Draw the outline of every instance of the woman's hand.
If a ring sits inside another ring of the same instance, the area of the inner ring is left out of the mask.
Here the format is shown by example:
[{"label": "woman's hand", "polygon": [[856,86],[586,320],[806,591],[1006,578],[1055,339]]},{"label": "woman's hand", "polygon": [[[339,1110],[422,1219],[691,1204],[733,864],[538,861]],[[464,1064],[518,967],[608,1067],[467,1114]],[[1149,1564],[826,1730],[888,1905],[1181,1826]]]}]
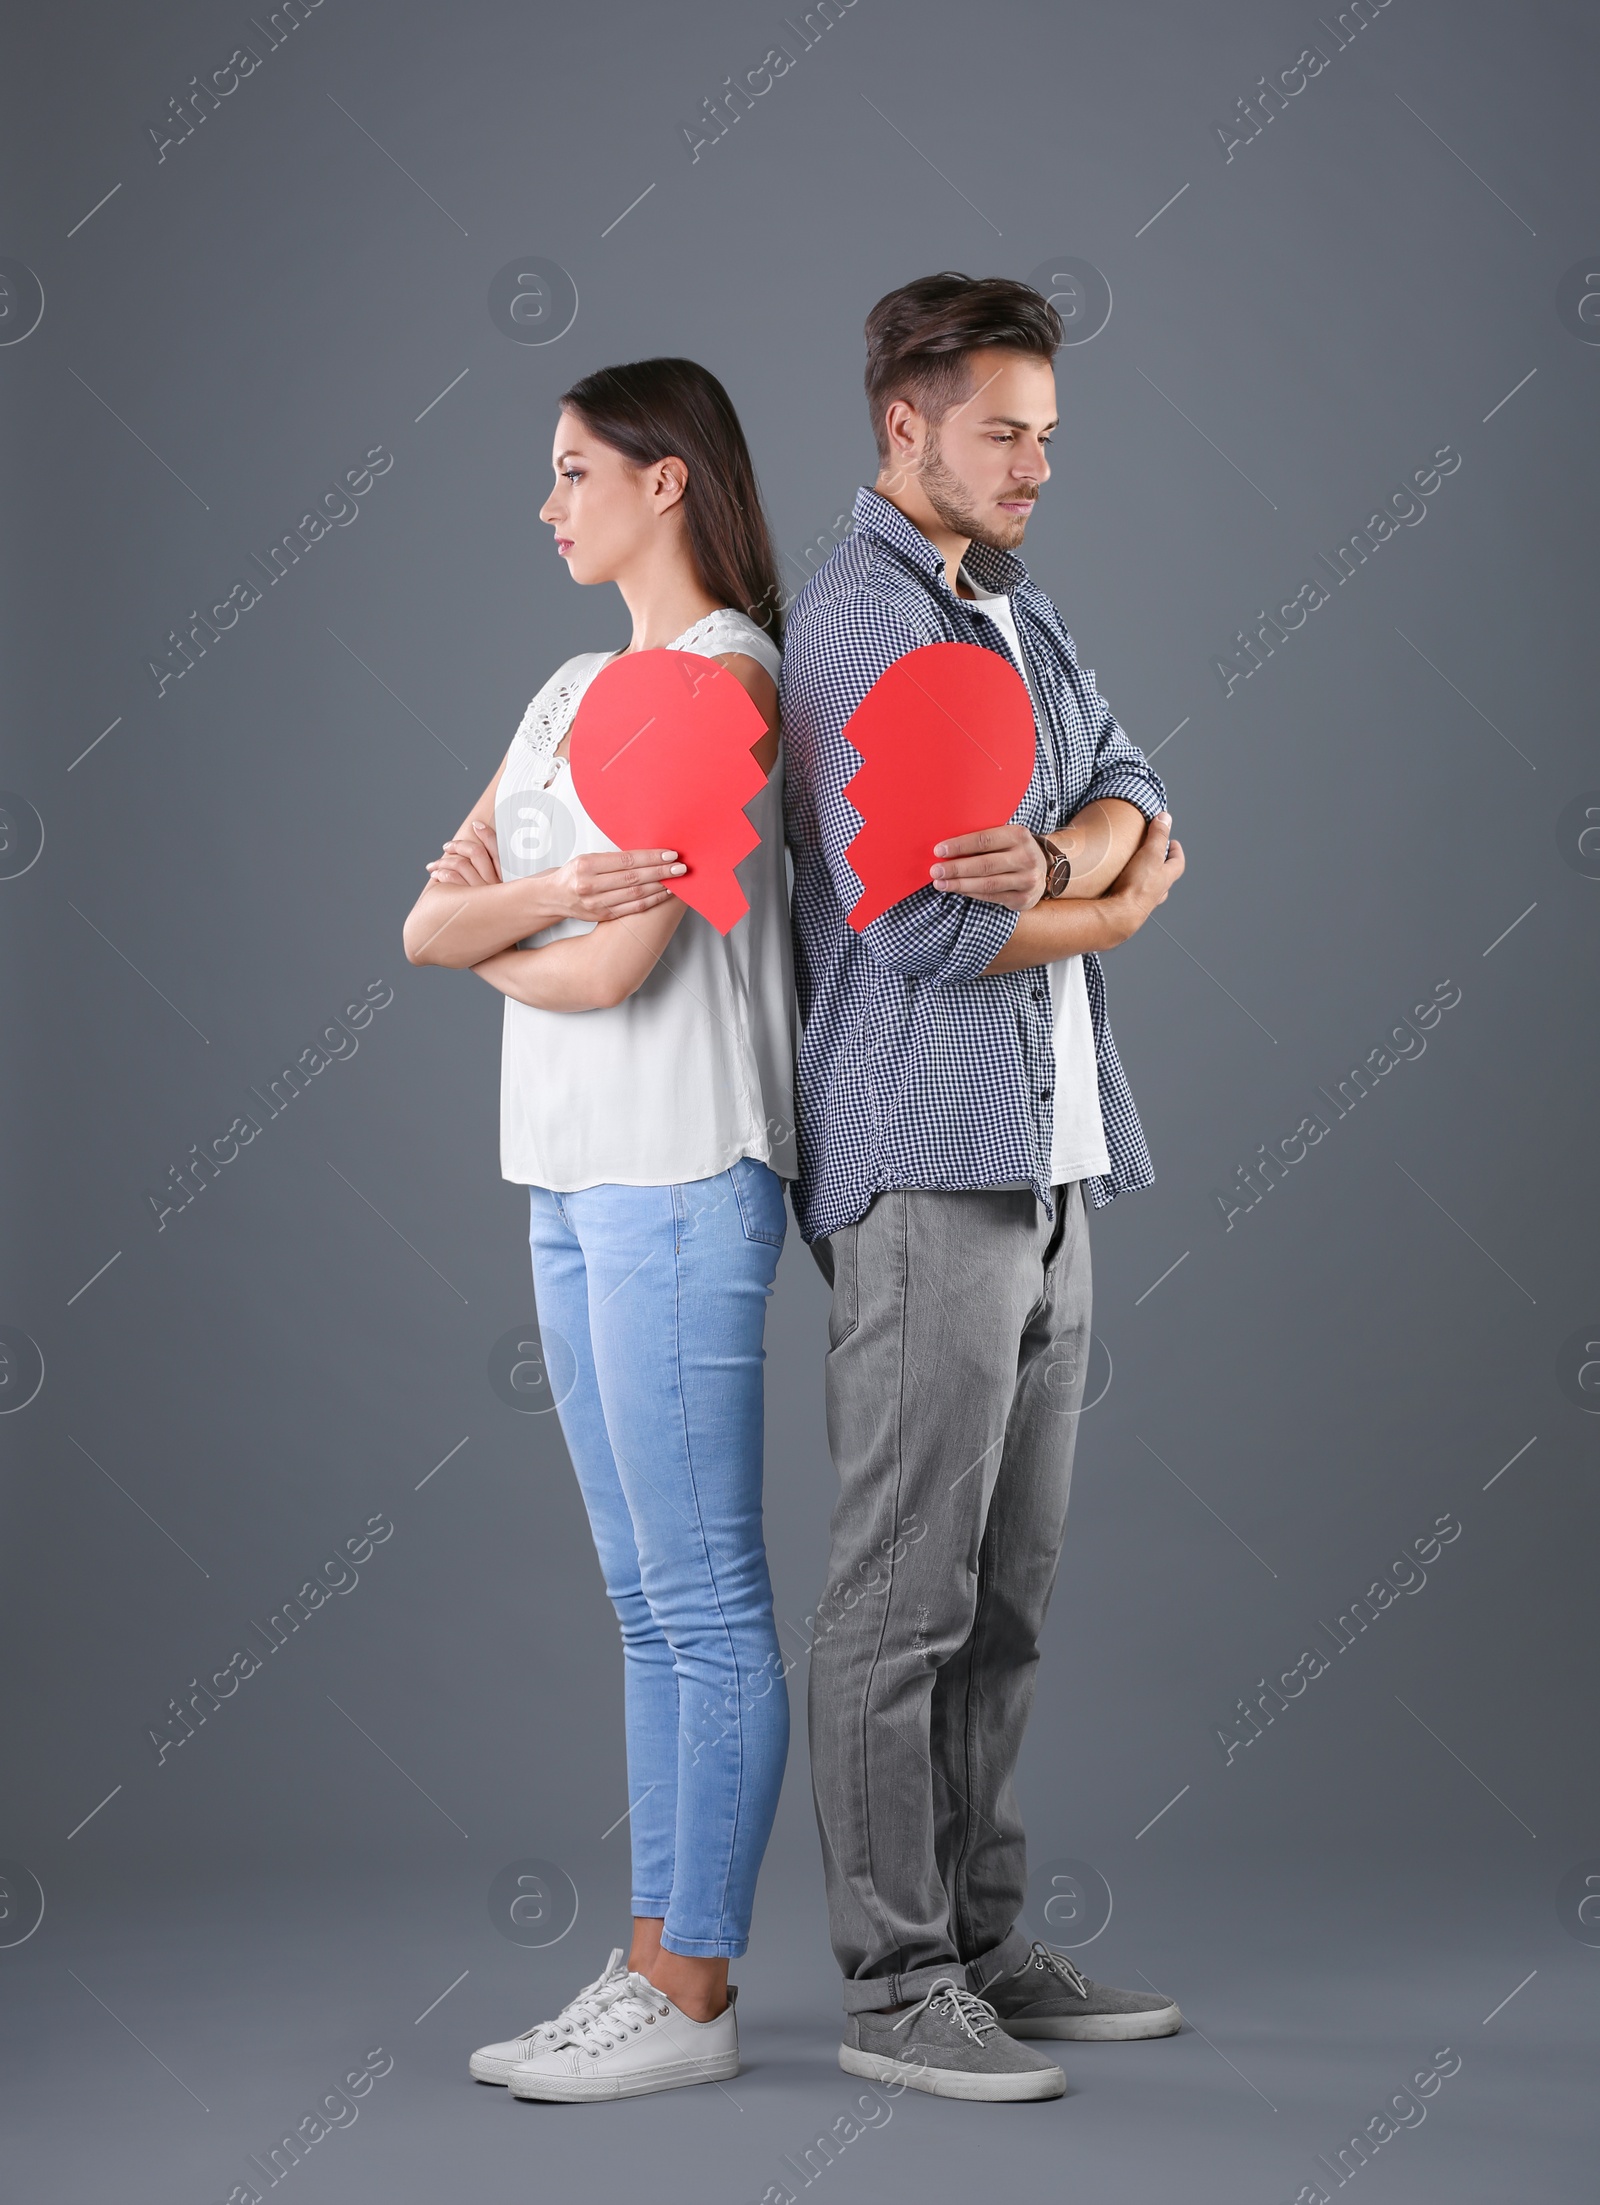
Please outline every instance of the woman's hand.
[{"label": "woman's hand", "polygon": [[445,842],[441,859],[430,862],[426,869],[434,881],[469,887],[495,885],[501,882],[496,829],[493,825],[472,817],[465,831]]},{"label": "woman's hand", "polygon": [[688,869],[671,850],[636,850],[583,853],[543,878],[544,891],[559,908],[561,916],[600,922],[642,914],[669,900],[671,894],[664,882],[682,876]]},{"label": "woman's hand", "polygon": [[[545,924],[564,918],[600,921],[643,914],[669,898],[665,880],[682,876],[687,870],[675,851],[638,850],[584,853],[538,877],[540,905],[550,912]],[[468,822],[468,831],[447,841],[441,856],[426,867],[433,881],[471,888],[496,885],[502,881],[495,827],[475,818]]]}]

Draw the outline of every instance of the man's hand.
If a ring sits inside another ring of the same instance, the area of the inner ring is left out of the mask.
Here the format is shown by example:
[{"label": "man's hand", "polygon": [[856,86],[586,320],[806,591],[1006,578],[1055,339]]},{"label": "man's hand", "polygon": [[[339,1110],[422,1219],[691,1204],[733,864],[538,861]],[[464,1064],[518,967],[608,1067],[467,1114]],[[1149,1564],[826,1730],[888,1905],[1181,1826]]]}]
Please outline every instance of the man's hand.
[{"label": "man's hand", "polygon": [[1180,842],[1170,838],[1171,814],[1163,811],[1150,820],[1141,843],[1103,900],[1114,911],[1119,941],[1129,938],[1140,929],[1185,871],[1185,857]]},{"label": "man's hand", "polygon": [[1020,913],[1039,903],[1047,878],[1046,859],[1028,829],[1016,822],[943,841],[935,845],[930,884],[937,889],[1000,905]]}]

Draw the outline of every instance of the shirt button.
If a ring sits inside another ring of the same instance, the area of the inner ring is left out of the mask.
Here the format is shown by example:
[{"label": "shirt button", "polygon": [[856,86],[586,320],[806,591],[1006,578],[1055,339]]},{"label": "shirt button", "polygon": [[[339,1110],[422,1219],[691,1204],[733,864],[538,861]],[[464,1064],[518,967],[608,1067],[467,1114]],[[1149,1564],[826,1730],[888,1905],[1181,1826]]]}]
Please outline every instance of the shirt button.
[{"label": "shirt button", "polygon": [[1050,1100],[1053,1090],[1048,1088],[1039,1091],[1039,1100]]},{"label": "shirt button", "polygon": [[1045,999],[1045,990],[1041,987],[1035,986],[1032,991],[1034,1001],[1042,1003]]}]

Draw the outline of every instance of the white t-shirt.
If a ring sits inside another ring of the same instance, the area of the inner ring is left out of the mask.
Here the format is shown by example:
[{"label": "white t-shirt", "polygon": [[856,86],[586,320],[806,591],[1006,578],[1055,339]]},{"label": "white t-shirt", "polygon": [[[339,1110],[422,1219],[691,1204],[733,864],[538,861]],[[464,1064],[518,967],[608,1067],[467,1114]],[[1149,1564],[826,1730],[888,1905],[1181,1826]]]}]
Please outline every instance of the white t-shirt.
[{"label": "white t-shirt", "polygon": [[[1076,954],[1047,964],[1052,1000],[1055,1073],[1050,1179],[1052,1185],[1109,1174],[1110,1166],[1099,1102],[1097,1061],[1081,955]],[[1008,594],[984,594],[963,568],[961,580],[975,594],[965,600],[994,623],[1033,695],[1032,681]]]},{"label": "white t-shirt", "polygon": [[[783,1179],[796,1175],[793,1087],[795,1017],[784,849],[781,755],[745,812],[762,840],[734,869],[750,908],[725,937],[690,908],[640,989],[616,1007],[557,1013],[505,998],[501,1082],[501,1163],[505,1179],[566,1192],[601,1184],[668,1185],[712,1177],[743,1156],[765,1161]],[[576,793],[567,760],[553,756],[588,685],[613,654],[588,652],[560,667],[528,708],[499,780],[496,815],[503,878],[524,877],[558,866],[573,854],[617,848],[588,814]],[[743,614],[725,610],[708,615],[668,646],[714,657],[737,652],[755,658],[776,680],[780,657],[770,638]],[[528,948],[591,931],[593,922],[565,918],[520,945]]]}]

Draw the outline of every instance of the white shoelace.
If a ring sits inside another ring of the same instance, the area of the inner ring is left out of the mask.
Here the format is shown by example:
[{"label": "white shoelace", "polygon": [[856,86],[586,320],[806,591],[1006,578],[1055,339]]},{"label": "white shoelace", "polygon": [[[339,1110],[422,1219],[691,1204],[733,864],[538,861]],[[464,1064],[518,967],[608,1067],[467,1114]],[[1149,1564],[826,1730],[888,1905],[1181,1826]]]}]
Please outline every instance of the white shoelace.
[{"label": "white shoelace", "polygon": [[567,2027],[558,2042],[561,2049],[573,2049],[597,2057],[622,2045],[630,2035],[667,2018],[670,2010],[667,2002],[657,1994],[647,1996],[635,1986],[641,1979],[622,1977],[620,1985],[605,2001]]},{"label": "white shoelace", "polygon": [[1029,1960],[1023,1966],[1054,1974],[1065,1982],[1074,1995],[1087,1998],[1088,1992],[1087,1981],[1068,1956],[1049,1947],[1041,1941],[1035,1941],[1030,1950]]},{"label": "white shoelace", "polygon": [[894,2023],[895,2030],[908,2026],[924,2010],[937,2017],[957,2024],[975,2045],[981,2045],[985,2036],[997,2027],[998,2019],[995,2008],[985,2000],[955,1983],[953,1979],[941,1979],[932,1986],[927,1994]]},{"label": "white shoelace", "polygon": [[531,2048],[558,2043],[574,2028],[588,2021],[628,1987],[628,1974],[620,1965],[621,1952],[619,1947],[600,1976],[577,1992],[555,2017],[534,2025],[520,2033],[516,2041]]}]

